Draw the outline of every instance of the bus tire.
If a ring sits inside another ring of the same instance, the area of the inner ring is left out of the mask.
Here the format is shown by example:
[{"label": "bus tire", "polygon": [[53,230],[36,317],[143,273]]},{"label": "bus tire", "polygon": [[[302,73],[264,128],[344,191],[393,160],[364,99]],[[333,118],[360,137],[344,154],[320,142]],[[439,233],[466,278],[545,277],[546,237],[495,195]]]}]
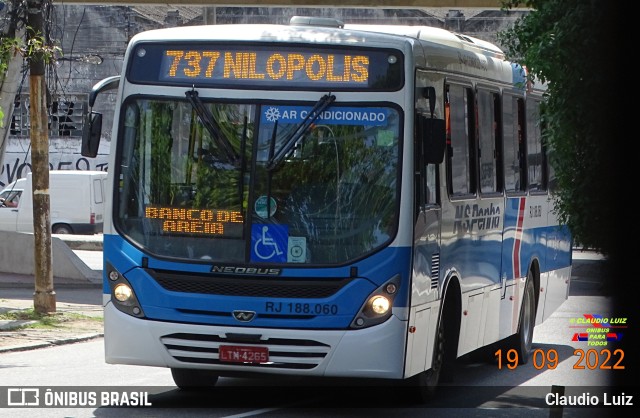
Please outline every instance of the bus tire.
[{"label": "bus tire", "polygon": [[173,368],[172,368],[171,369],[172,377],[175,383],[180,389],[192,391],[197,390],[205,390],[209,388],[213,388],[216,384],[219,376],[214,372],[207,370]]},{"label": "bus tire", "polygon": [[446,311],[443,309],[442,315],[439,321],[437,331],[434,342],[434,348],[431,368],[420,373],[409,379],[410,392],[410,400],[420,403],[425,403],[433,399],[437,388],[445,371],[443,369],[450,366],[447,362],[447,336],[451,334],[447,332],[447,318]]},{"label": "bus tire", "polygon": [[519,317],[518,332],[511,337],[510,348],[515,349],[518,355],[518,364],[527,364],[530,358],[532,350],[533,331],[535,326],[536,310],[535,292],[533,272],[529,269],[524,291],[522,304]]}]

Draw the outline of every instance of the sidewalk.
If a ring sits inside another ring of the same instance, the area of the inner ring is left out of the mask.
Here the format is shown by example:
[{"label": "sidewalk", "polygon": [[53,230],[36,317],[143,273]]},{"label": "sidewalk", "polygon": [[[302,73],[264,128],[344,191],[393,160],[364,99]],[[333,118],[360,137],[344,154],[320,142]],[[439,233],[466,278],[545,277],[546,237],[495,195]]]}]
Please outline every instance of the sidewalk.
[{"label": "sidewalk", "polygon": [[[86,317],[103,318],[102,297],[102,285],[94,283],[80,284],[75,280],[54,278],[54,289],[56,293],[56,311],[67,316],[82,316],[76,320],[72,320],[56,328],[19,328],[30,323],[30,321],[0,320],[0,352],[20,351],[88,340],[103,336],[103,322]],[[10,311],[32,309],[33,305],[34,277],[26,275],[0,273],[0,315]],[[603,258],[592,252],[574,251],[574,264],[572,270],[572,293],[576,292],[582,282],[589,283],[591,278],[602,274]],[[86,263],[97,263],[101,258],[102,252],[77,250]]]},{"label": "sidewalk", "polygon": [[[70,279],[54,278],[53,285],[56,303],[56,313],[52,315],[52,326],[24,328],[39,321],[7,319],[0,319],[0,354],[4,352],[21,351],[89,340],[103,336],[103,328],[102,285],[92,283],[78,284],[77,280]],[[28,312],[34,308],[34,301],[33,296],[35,285],[34,276],[9,273],[0,273],[0,314]],[[88,251],[87,257],[89,262],[98,258],[97,251]]]},{"label": "sidewalk", "polygon": [[[103,260],[102,245],[102,234],[86,235],[52,235],[63,241],[68,248],[66,253],[59,256],[75,258],[85,272],[91,273],[91,279],[80,280],[76,277],[56,277],[54,268],[53,288],[55,292],[56,312],[44,320],[36,321],[25,319],[0,319],[0,352],[19,351],[83,341],[103,336],[102,279]],[[29,317],[34,307],[35,277],[30,274],[0,272],[0,315],[10,313],[18,317]],[[48,326],[40,326],[45,321]]]}]

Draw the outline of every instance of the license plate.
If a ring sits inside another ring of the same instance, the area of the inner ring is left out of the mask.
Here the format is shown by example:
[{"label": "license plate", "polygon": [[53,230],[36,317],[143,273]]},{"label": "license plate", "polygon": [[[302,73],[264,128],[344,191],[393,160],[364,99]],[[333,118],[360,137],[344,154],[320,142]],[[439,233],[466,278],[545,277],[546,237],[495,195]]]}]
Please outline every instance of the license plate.
[{"label": "license plate", "polygon": [[267,347],[236,346],[223,345],[219,347],[219,359],[221,362],[244,363],[265,363],[269,361],[269,353]]}]

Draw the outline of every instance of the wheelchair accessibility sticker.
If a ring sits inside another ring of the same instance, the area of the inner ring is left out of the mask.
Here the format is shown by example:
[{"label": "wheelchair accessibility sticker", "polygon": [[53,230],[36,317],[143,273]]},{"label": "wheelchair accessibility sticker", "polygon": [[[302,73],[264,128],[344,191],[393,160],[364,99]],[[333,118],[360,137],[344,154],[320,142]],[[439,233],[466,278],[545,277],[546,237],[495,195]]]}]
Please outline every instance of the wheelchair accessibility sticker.
[{"label": "wheelchair accessibility sticker", "polygon": [[281,225],[253,225],[251,237],[251,261],[258,262],[278,262],[305,263],[307,256],[306,237],[290,237],[288,227]]},{"label": "wheelchair accessibility sticker", "polygon": [[288,227],[280,225],[253,225],[251,236],[251,261],[262,262],[287,262],[288,238]]}]

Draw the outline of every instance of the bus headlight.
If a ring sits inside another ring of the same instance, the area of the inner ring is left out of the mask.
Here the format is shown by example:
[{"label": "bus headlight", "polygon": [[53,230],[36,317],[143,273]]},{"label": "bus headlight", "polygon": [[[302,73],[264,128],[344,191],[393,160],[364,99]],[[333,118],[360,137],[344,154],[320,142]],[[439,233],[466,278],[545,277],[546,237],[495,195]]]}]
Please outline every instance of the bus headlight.
[{"label": "bus headlight", "polygon": [[382,315],[386,314],[390,308],[391,305],[389,300],[385,296],[377,295],[370,299],[370,303],[371,309],[375,314]]},{"label": "bus headlight", "polygon": [[143,317],[145,316],[131,284],[122,274],[109,263],[107,262],[105,266],[106,281],[111,289],[111,299],[115,308],[122,312],[135,317]]},{"label": "bus headlight", "polygon": [[399,288],[400,282],[400,276],[396,275],[390,280],[371,293],[367,300],[358,312],[349,327],[357,329],[364,328],[384,322],[391,316],[393,303],[395,297]]},{"label": "bus headlight", "polygon": [[130,299],[133,294],[133,291],[128,285],[121,283],[117,285],[116,285],[113,291],[114,296],[118,301],[122,302],[126,302]]}]

